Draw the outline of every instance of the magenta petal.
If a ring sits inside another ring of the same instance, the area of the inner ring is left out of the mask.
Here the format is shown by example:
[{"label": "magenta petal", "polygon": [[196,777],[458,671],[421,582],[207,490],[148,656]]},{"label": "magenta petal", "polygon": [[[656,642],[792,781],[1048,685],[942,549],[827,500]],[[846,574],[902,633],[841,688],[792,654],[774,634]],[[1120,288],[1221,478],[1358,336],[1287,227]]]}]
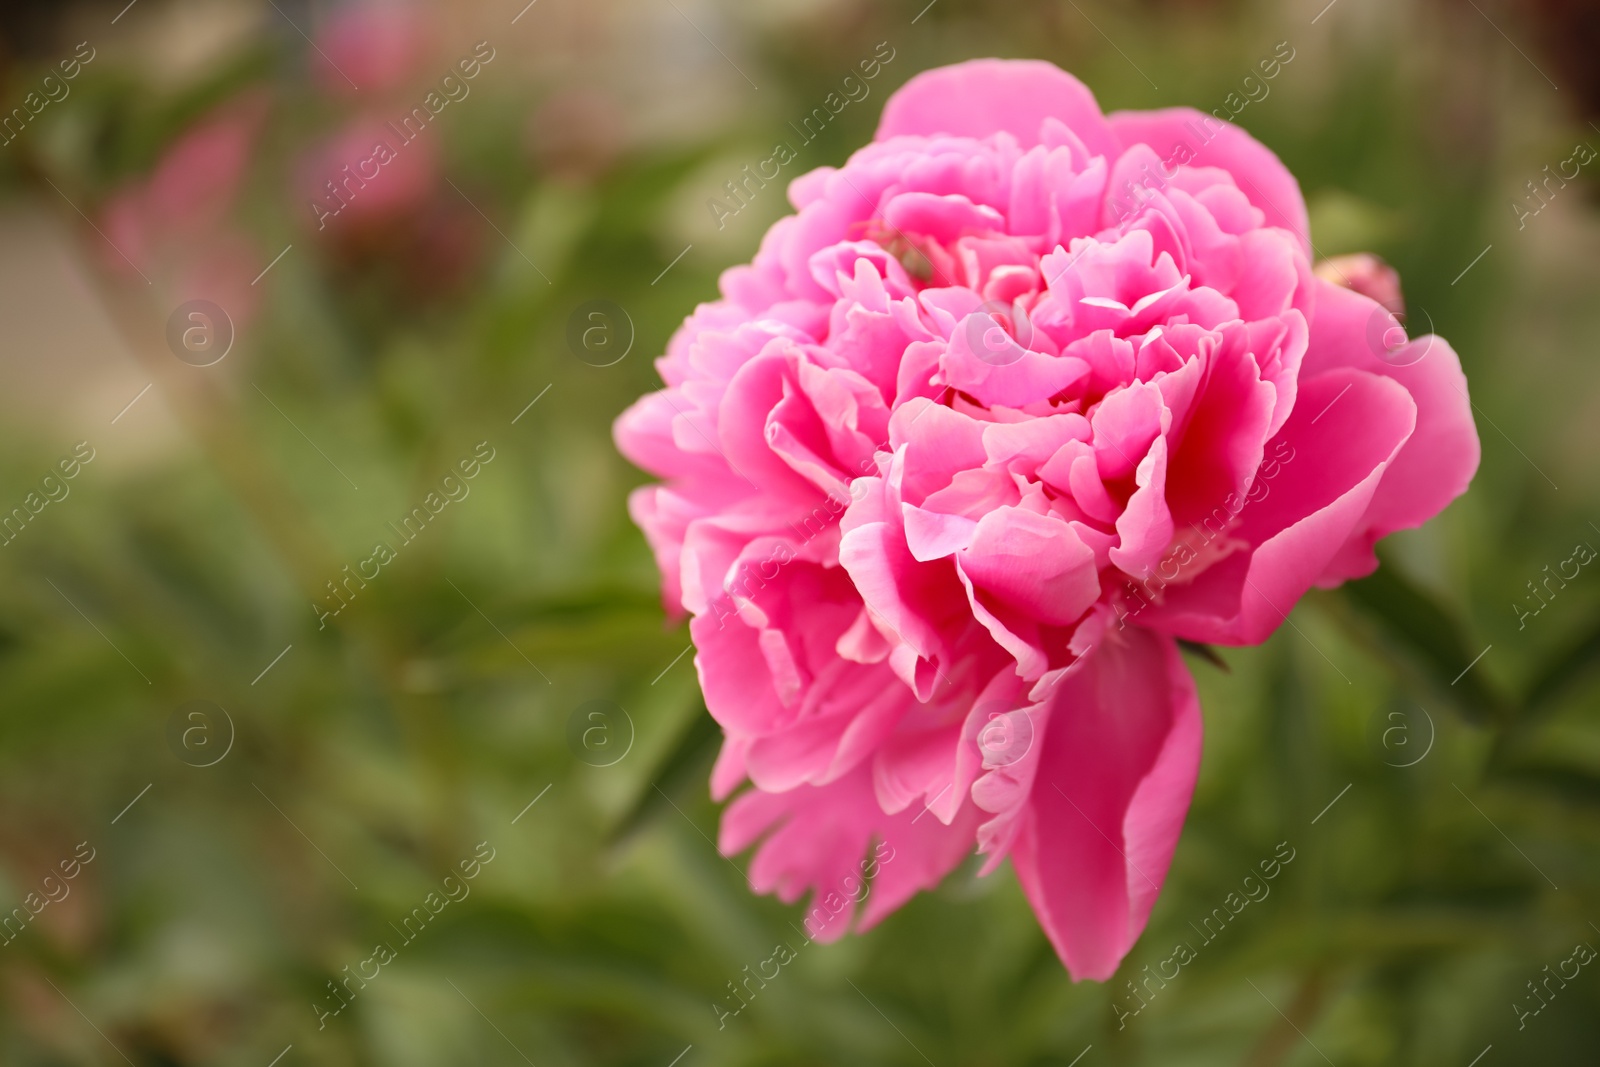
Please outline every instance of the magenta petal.
[{"label": "magenta petal", "polygon": [[978,523],[969,544],[959,553],[964,573],[1004,603],[1046,624],[1062,625],[1077,619],[1093,602],[1100,591],[1092,553],[1071,528],[1059,520],[1014,508],[1003,508],[988,513]]},{"label": "magenta petal", "polygon": [[919,818],[920,806],[889,816],[875,803],[870,769],[864,767],[824,787],[804,786],[780,794],[751,790],[738,797],[724,813],[718,843],[721,851],[731,856],[765,836],[748,868],[751,887],[758,892],[775,892],[781,900],[792,903],[808,891],[812,894],[805,919],[807,931],[816,941],[834,941],[849,931],[858,904],[865,900],[860,926],[871,926],[919,890],[932,888],[971,851],[978,813],[969,804],[950,826],[933,817]]},{"label": "magenta petal", "polygon": [[1272,384],[1262,381],[1256,360],[1242,339],[1243,331],[1230,331],[1223,345],[1214,351],[1207,364],[1204,389],[1187,415],[1187,423],[1169,468],[1172,488],[1168,495],[1177,522],[1195,522],[1233,494],[1242,497],[1259,471],[1277,394]]},{"label": "magenta petal", "polygon": [[[1302,373],[1309,376],[1335,367],[1347,366],[1385,376],[1404,386],[1416,404],[1416,428],[1387,471],[1362,522],[1360,560],[1371,560],[1371,544],[1388,532],[1421,525],[1464,491],[1477,470],[1480,452],[1466,381],[1457,356],[1447,341],[1434,335],[1422,336],[1391,352],[1384,349],[1381,328],[1374,339],[1373,322],[1383,320],[1383,306],[1358,293],[1319,280],[1315,318]],[[1360,570],[1325,576],[1334,579],[1367,573],[1372,567],[1364,561]]]},{"label": "magenta petal", "polygon": [[974,397],[984,403],[1018,407],[1047,400],[1090,374],[1089,364],[1070,356],[1059,356],[1024,349],[1008,336],[986,314],[966,315],[954,331],[949,348],[940,362],[944,383]]},{"label": "magenta petal", "polygon": [[1012,848],[1011,859],[1024,889],[1051,942],[1074,979],[1109,979],[1144,927],[1170,864],[1198,774],[1201,745],[1201,720],[1194,686],[1172,640],[1134,628],[1112,634],[1094,651],[1084,670],[1063,680],[1057,693],[1032,791],[1032,817]]},{"label": "magenta petal", "polygon": [[1279,458],[1280,476],[1264,484],[1265,494],[1241,509],[1236,536],[1257,547],[1248,555],[1234,555],[1198,577],[1192,584],[1168,586],[1162,603],[1144,609],[1138,617],[1141,624],[1195,640],[1237,644],[1264,641],[1360,527],[1360,523],[1388,467],[1413,432],[1416,408],[1408,392],[1390,379],[1341,368],[1300,383],[1300,402],[1268,453]]},{"label": "magenta petal", "polygon": [[1187,162],[1190,166],[1219,168],[1228,171],[1251,203],[1266,213],[1269,224],[1287,229],[1297,237],[1307,253],[1310,249],[1308,217],[1298,183],[1275,155],[1239,127],[1190,108],[1178,107],[1154,111],[1120,111],[1109,116],[1110,127],[1123,145],[1148,144],[1163,161]]},{"label": "magenta petal", "polygon": [[1166,499],[1168,472],[1168,454],[1166,438],[1155,439],[1147,455],[1141,460],[1135,474],[1136,489],[1116,523],[1120,543],[1109,551],[1109,560],[1122,571],[1133,576],[1148,575],[1161,559],[1173,536],[1174,524]]},{"label": "magenta petal", "polygon": [[710,790],[712,798],[718,801],[725,800],[746,778],[744,762],[749,743],[749,739],[737,736],[727,736],[721,747],[711,775]]},{"label": "magenta petal", "polygon": [[1171,413],[1165,406],[1160,389],[1154,385],[1140,383],[1112,393],[1102,402],[1092,417],[1098,472],[1103,479],[1125,478],[1133,474],[1153,442],[1169,428]]},{"label": "magenta petal", "polygon": [[967,235],[1002,232],[1006,220],[995,210],[972,202],[968,197],[961,195],[936,195],[925,193],[905,193],[895,197],[886,204],[883,214],[884,222],[893,229],[949,242]]},{"label": "magenta petal", "polygon": [[1094,155],[1113,155],[1115,140],[1091,91],[1073,76],[1043,61],[985,59],[924,71],[908,81],[886,103],[875,139],[881,142],[893,136],[947,134],[981,138],[1000,132],[1010,133],[1025,148],[1041,143],[1041,128],[1050,117],[1068,126]]}]

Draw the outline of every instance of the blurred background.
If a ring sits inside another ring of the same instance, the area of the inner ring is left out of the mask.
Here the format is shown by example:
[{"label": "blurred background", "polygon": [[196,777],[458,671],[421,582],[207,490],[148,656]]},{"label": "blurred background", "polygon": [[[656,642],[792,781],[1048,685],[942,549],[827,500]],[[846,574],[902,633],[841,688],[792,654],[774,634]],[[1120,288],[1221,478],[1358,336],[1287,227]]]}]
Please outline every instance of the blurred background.
[{"label": "blurred background", "polygon": [[[1594,1064],[1600,1040],[1600,722],[1600,465],[1600,212],[1600,16],[1590,0],[1138,0],[769,0],[450,0],[414,5],[310,0],[10,1],[0,15],[0,903],[0,1063],[11,1065],[813,1065]],[[1186,105],[1226,111],[1282,157],[1304,185],[1319,257],[1371,249],[1400,268],[1414,332],[1449,337],[1470,377],[1485,452],[1473,490],[1425,529],[1390,539],[1377,577],[1310,598],[1265,646],[1193,658],[1208,728],[1201,782],[1171,874],[1148,929],[1112,983],[1070,983],[1007,870],[979,881],[971,863],[864,937],[803,947],[799,911],[746,890],[743,857],[720,858],[706,780],[718,737],[698,695],[685,629],[665,622],[652,561],[623,504],[640,477],[612,449],[611,419],[657,381],[651,362],[679,320],[788,208],[774,185],[729,216],[707,206],[865,59],[882,71],[784,173],[842,161],[870,136],[885,96],[920,69],[980,55],[1044,57],[1086,80],[1107,109]],[[781,942],[799,953],[736,1017],[733,991]],[[1288,854],[1265,898],[1236,907],[1244,876]],[[1199,924],[1225,906],[1231,921],[1207,941]],[[1199,949],[1171,981],[1173,945]]]}]

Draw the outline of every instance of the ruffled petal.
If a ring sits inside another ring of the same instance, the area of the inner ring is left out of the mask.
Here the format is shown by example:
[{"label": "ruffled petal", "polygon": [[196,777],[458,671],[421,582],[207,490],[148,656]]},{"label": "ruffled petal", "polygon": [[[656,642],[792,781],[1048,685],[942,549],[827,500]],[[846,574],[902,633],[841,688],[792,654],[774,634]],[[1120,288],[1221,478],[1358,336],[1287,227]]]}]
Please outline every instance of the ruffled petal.
[{"label": "ruffled petal", "polygon": [[1164,163],[1217,168],[1228,171],[1250,203],[1265,213],[1268,223],[1288,230],[1300,240],[1304,254],[1310,254],[1309,220],[1298,182],[1275,155],[1241,128],[1189,107],[1177,107],[1151,111],[1118,111],[1108,117],[1109,127],[1122,146],[1149,145]]}]

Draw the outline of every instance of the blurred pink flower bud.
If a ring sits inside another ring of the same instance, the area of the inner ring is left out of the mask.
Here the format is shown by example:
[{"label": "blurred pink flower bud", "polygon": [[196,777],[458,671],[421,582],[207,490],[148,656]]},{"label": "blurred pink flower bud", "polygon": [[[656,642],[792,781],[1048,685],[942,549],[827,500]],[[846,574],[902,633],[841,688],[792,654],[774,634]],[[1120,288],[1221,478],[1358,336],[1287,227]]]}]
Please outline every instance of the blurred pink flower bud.
[{"label": "blurred pink flower bud", "polygon": [[151,224],[203,230],[216,225],[231,207],[236,198],[267,103],[264,95],[252,94],[223,106],[184,134],[165,152],[148,180],[145,197],[146,215]]},{"label": "blurred pink flower bud", "polygon": [[209,299],[223,305],[239,325],[253,316],[260,295],[248,285],[264,264],[259,250],[227,218],[238,196],[269,101],[262,93],[248,93],[218,107],[177,138],[161,156],[147,179],[128,182],[108,197],[101,211],[101,228],[110,245],[103,247],[102,259],[109,270],[120,275],[159,283],[166,297],[176,300]]},{"label": "blurred pink flower bud", "polygon": [[1331,257],[1314,266],[1315,275],[1325,281],[1354,291],[1373,300],[1395,314],[1403,314],[1404,302],[1398,273],[1381,258],[1370,253],[1358,253]]},{"label": "blurred pink flower bud", "polygon": [[360,227],[386,221],[414,209],[428,198],[438,181],[437,149],[426,131],[406,141],[404,132],[376,118],[358,117],[301,160],[299,181],[310,203],[306,219],[317,224],[316,229]]},{"label": "blurred pink flower bud", "polygon": [[325,91],[348,94],[357,90],[385,92],[401,87],[419,72],[429,53],[433,22],[425,10],[407,3],[360,2],[339,9],[318,36],[313,64],[317,81]]}]

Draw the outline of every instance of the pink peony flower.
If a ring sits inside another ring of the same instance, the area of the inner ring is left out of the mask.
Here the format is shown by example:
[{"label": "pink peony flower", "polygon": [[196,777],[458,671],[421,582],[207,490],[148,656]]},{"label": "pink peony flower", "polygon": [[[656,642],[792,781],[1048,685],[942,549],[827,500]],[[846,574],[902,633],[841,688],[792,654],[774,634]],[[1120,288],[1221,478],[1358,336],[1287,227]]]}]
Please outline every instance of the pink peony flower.
[{"label": "pink peony flower", "polygon": [[[1168,869],[1199,770],[1201,727],[1197,696],[1174,639],[1240,644],[1264,641],[1305,591],[1371,572],[1377,538],[1426,521],[1467,487],[1479,447],[1457,356],[1437,337],[1409,343],[1426,358],[1401,358],[1366,339],[1373,299],[1315,278],[1299,186],[1272,153],[1237,128],[1190,109],[1103,114],[1084,85],[1048,63],[982,60],[922,73],[889,99],[875,140],[839,169],[820,167],[789,186],[796,214],[773,225],[753,263],[724,273],[721,299],[695,310],[657,364],[668,387],[637,402],[615,425],[620,450],[667,483],[636,490],[630,508],[656,553],[670,611],[688,611],[704,699],[727,735],[711,781],[717,799],[752,783],[725,811],[719,847],[730,855],[760,840],[748,873],[753,888],[791,902],[812,891],[811,931],[824,940],[870,926],[977,850],[991,871],[1008,856],[1048,936],[1074,978],[1107,979],[1142,930]],[[856,877],[875,839],[890,843],[867,892]]]}]

